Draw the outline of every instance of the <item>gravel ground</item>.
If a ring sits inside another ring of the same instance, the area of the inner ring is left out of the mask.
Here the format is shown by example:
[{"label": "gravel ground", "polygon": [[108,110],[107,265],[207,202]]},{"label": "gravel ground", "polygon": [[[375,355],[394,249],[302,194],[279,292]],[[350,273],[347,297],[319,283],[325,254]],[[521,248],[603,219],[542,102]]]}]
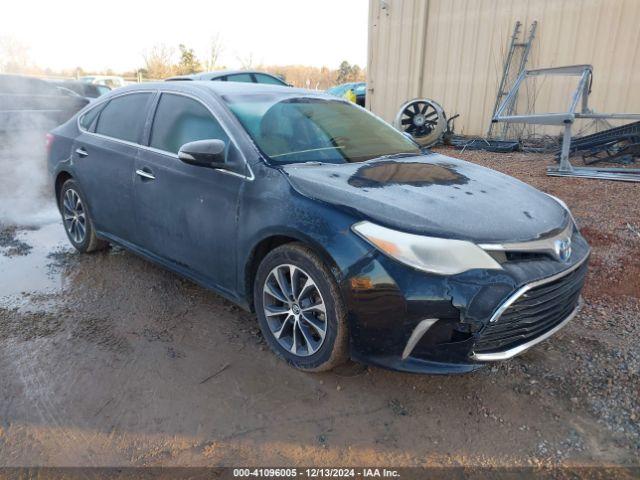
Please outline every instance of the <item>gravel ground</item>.
[{"label": "gravel ground", "polygon": [[558,395],[587,408],[609,431],[622,433],[637,451],[640,447],[640,349],[636,340],[640,332],[640,184],[586,179],[548,177],[545,173],[547,165],[554,164],[551,155],[515,153],[498,154],[476,151],[461,152],[451,148],[437,148],[440,153],[474,162],[516,177],[548,193],[559,197],[568,204],[582,232],[593,248],[584,294],[585,306],[573,326],[579,325],[584,329],[580,339],[570,339],[566,352],[573,361],[566,364],[566,368],[559,372],[545,371],[538,372],[547,380],[543,387],[556,390]]},{"label": "gravel ground", "polygon": [[[568,202],[594,251],[582,311],[563,331],[519,357],[467,375],[442,377],[403,374],[351,364],[329,373],[307,374],[292,370],[268,351],[253,317],[215,295],[118,248],[92,255],[78,255],[69,248],[58,220],[35,229],[3,228],[0,240],[0,466],[40,465],[135,466],[162,465],[356,465],[418,466],[423,465],[637,465],[640,452],[640,413],[638,323],[640,308],[640,199],[638,185],[590,180],[547,177],[544,172],[552,157],[532,154],[496,154],[438,149],[443,153],[476,162],[515,176]],[[21,244],[22,255],[5,253]]]}]

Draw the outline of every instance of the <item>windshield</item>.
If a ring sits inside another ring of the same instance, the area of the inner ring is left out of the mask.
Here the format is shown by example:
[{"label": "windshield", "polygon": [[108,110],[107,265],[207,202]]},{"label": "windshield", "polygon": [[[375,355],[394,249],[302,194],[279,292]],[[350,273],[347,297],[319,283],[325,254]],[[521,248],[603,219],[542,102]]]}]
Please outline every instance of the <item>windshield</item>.
[{"label": "windshield", "polygon": [[420,154],[420,150],[414,143],[392,127],[359,107],[342,100],[268,93],[270,94],[230,95],[222,97],[261,150],[274,163],[297,163],[308,162],[341,163],[361,162],[377,157],[399,154]]}]

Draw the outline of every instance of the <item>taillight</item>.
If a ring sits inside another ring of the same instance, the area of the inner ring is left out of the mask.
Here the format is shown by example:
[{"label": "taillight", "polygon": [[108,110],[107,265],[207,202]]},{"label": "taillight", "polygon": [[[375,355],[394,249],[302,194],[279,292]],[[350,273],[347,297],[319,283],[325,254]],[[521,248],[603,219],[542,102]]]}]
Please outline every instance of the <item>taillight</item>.
[{"label": "taillight", "polygon": [[47,154],[49,154],[53,143],[54,137],[54,135],[50,133],[47,133],[45,136],[45,145]]}]

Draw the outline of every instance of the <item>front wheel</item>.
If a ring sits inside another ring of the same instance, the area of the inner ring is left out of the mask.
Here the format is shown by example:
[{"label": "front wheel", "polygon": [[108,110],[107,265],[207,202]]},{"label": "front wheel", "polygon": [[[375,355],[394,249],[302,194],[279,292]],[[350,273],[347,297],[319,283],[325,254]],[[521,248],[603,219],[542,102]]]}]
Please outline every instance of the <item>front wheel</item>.
[{"label": "front wheel", "polygon": [[87,208],[87,204],[79,186],[75,180],[71,179],[65,181],[61,189],[59,199],[59,209],[61,213],[65,230],[68,238],[72,245],[79,251],[83,253],[87,253],[103,249],[107,247],[108,243],[97,238],[91,217]]},{"label": "front wheel", "polygon": [[269,253],[260,264],[254,283],[254,303],[262,333],[272,350],[279,356],[298,369],[309,371],[322,371],[329,370],[345,362],[348,358],[348,335],[345,308],[336,283],[329,269],[317,254],[302,244],[294,243],[280,246]]}]

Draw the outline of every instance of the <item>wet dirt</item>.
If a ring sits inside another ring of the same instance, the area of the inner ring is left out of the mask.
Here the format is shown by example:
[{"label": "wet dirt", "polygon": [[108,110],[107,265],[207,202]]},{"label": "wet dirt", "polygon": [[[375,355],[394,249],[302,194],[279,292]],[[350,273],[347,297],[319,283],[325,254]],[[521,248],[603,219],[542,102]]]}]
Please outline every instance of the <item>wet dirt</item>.
[{"label": "wet dirt", "polygon": [[[639,355],[637,344],[640,301],[637,295],[599,295],[603,282],[591,272],[584,310],[562,332],[518,358],[463,376],[417,376],[350,364],[328,373],[308,374],[293,370],[269,352],[253,317],[220,297],[117,247],[90,255],[78,255],[67,247],[61,225],[56,221],[34,230],[15,230],[15,238],[31,246],[27,255],[0,256],[0,465],[106,466],[187,465],[307,465],[549,465],[636,464],[640,452]],[[529,182],[552,186],[551,191],[569,202],[581,223],[612,238],[612,243],[593,241],[598,274],[617,275],[609,248],[639,253],[617,223],[580,207],[598,184],[583,180],[548,179],[540,168],[517,163],[502,166]],[[640,208],[627,208],[625,221],[640,226]],[[497,160],[489,154],[472,159],[485,165]],[[608,191],[627,190],[625,185],[609,185]]]},{"label": "wet dirt", "polygon": [[15,226],[0,227],[0,247],[3,251],[2,253],[4,256],[11,257],[18,255],[27,255],[32,248],[30,245],[16,238],[16,233],[17,227]]},{"label": "wet dirt", "polygon": [[76,255],[68,243],[60,222],[56,221],[39,227],[19,227],[15,226],[5,227],[0,226],[0,276],[3,280],[0,284],[0,305],[26,305],[30,303],[29,298],[35,295],[52,294],[61,292],[64,286],[65,278],[63,271],[70,258],[75,258]]}]

